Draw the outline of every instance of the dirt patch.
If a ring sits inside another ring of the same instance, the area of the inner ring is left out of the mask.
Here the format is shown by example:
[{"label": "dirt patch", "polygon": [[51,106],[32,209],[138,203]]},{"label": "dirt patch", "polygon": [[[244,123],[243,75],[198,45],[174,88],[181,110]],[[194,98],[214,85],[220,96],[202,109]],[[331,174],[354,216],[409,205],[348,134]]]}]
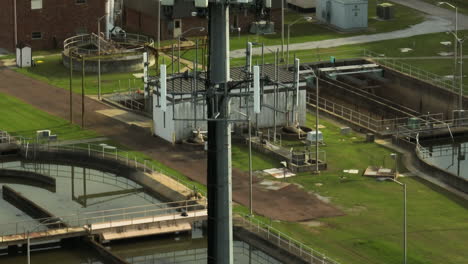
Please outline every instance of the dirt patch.
[{"label": "dirt patch", "polygon": [[[157,137],[152,136],[149,130],[127,124],[96,112],[101,110],[112,109],[106,105],[89,98],[85,98],[85,127],[128,147],[136,151],[140,151],[170,167],[175,169],[194,180],[206,185],[206,177],[207,165],[205,151],[196,151],[183,145],[173,145]],[[318,199],[315,195],[311,195],[297,186],[291,185],[275,190],[268,190],[258,185],[262,179],[254,177],[253,195],[254,199],[253,205],[255,213],[274,219],[286,221],[304,221],[324,217],[340,216],[344,214],[342,211]],[[0,71],[0,91],[18,98],[44,111],[65,119],[69,119],[69,95],[67,91],[30,78],[3,67]],[[249,174],[233,168],[233,201],[249,206]],[[74,123],[81,124],[81,97],[75,94],[73,104]]]}]

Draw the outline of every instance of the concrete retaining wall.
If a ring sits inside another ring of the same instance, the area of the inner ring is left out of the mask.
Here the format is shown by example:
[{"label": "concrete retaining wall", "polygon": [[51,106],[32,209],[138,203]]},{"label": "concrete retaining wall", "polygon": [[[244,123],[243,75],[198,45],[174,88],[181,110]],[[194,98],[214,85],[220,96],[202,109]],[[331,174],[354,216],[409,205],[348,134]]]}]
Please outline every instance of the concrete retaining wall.
[{"label": "concrete retaining wall", "polygon": [[402,140],[396,140],[394,136],[393,143],[406,149],[410,152],[412,156],[413,164],[417,169],[426,174],[433,177],[438,180],[447,184],[452,187],[461,191],[468,194],[468,180],[464,178],[455,175],[447,171],[428,163],[420,158],[416,153],[415,148],[415,144]]},{"label": "concrete retaining wall", "polygon": [[56,190],[56,179],[52,177],[37,173],[33,172],[16,170],[0,169],[0,177],[5,184],[5,180],[12,183],[17,183],[20,181],[32,186],[39,187],[55,192]]},{"label": "concrete retaining wall", "polygon": [[98,243],[91,238],[84,238],[85,244],[86,245],[90,248],[98,253],[103,259],[104,263],[109,264],[131,264],[122,258],[112,253],[112,252],[102,245]]},{"label": "concrete retaining wall", "polygon": [[[385,86],[385,89],[375,89],[376,95],[386,98],[412,109],[421,113],[444,113],[446,118],[451,118],[453,110],[457,109],[458,101],[459,96],[457,92],[450,91],[422,81],[392,70],[388,68],[381,67],[385,69],[384,74],[385,78],[392,80],[392,83]],[[468,101],[466,97],[463,100],[463,105],[467,105]]]},{"label": "concrete retaining wall", "polygon": [[257,248],[283,263],[294,264],[304,264],[309,263],[285,250],[275,245],[269,241],[254,233],[241,226],[233,225],[233,234],[235,238],[245,242],[253,247]]},{"label": "concrete retaining wall", "polygon": [[[2,189],[2,193],[3,199],[19,209],[24,212],[31,217],[37,219],[54,217],[54,215],[34,202],[25,197],[20,193],[5,185],[4,185]],[[51,224],[47,226],[50,228],[57,228],[66,227],[62,222],[58,224]]]},{"label": "concrete retaining wall", "polygon": [[97,156],[88,156],[88,153],[81,151],[73,152],[69,151],[51,152],[45,151],[37,151],[34,158],[33,154],[28,155],[29,161],[34,162],[39,162],[83,167],[116,174],[134,181],[145,188],[146,191],[153,196],[164,201],[180,201],[188,199],[194,194],[192,190],[181,184],[179,184],[173,179],[165,175],[159,174],[156,179],[131,166],[128,166],[120,161],[116,160],[101,158]]}]

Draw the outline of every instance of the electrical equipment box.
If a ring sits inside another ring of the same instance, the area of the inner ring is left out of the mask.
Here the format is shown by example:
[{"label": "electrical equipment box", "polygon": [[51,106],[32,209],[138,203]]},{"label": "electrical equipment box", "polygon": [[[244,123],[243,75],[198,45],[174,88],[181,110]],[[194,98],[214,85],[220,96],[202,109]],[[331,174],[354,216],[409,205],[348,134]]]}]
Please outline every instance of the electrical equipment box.
[{"label": "electrical equipment box", "polygon": [[49,130],[38,130],[40,131],[36,131],[36,136],[39,138],[47,138],[51,135],[51,131]]},{"label": "electrical equipment box", "polygon": [[161,0],[161,5],[166,6],[174,6],[174,0]]},{"label": "electrical equipment box", "polygon": [[200,8],[204,8],[208,7],[208,0],[195,0],[195,7]]},{"label": "electrical equipment box", "polygon": [[[315,143],[317,138],[316,131],[310,131],[309,133],[308,131],[306,138],[306,142],[310,144]],[[318,139],[319,143],[323,143],[323,135],[321,131],[318,131]]]},{"label": "electrical equipment box", "polygon": [[317,19],[334,27],[340,30],[349,31],[364,29],[368,27],[368,0],[317,0],[316,5],[317,5],[316,10]]},{"label": "electrical equipment box", "polygon": [[383,20],[389,20],[394,18],[395,17],[394,12],[394,5],[390,3],[381,3],[383,4],[378,4],[377,7],[376,14],[377,12],[377,17]]}]

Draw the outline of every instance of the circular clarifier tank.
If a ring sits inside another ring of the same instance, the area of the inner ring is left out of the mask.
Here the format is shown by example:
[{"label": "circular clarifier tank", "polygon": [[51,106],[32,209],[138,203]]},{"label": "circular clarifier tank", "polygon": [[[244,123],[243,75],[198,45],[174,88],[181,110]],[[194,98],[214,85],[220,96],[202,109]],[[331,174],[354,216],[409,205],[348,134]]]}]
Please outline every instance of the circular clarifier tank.
[{"label": "circular clarifier tank", "polygon": [[[66,39],[63,44],[64,48],[62,55],[62,60],[65,67],[70,68],[70,53],[72,56],[73,69],[81,72],[83,64],[82,59],[85,59],[85,72],[90,73],[98,73],[98,61],[101,60],[101,73],[114,72],[133,72],[143,70],[143,58],[146,47],[154,45],[154,41],[146,36],[135,34],[130,34],[126,33],[117,35],[111,35],[108,39],[103,36],[92,33],[79,35]],[[150,65],[154,65],[155,61],[154,55],[149,54],[148,61]]]}]

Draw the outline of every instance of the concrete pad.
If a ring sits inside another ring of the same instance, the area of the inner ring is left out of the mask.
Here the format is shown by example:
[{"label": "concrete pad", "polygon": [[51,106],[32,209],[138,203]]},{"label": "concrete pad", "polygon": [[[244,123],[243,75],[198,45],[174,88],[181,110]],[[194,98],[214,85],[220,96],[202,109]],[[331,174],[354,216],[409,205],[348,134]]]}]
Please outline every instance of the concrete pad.
[{"label": "concrete pad", "polygon": [[152,126],[152,121],[150,118],[120,109],[104,109],[106,110],[102,110],[96,111],[96,112],[104,115],[118,120],[122,122],[126,123],[130,125],[135,125],[144,128],[151,128]]},{"label": "concrete pad", "polygon": [[400,50],[399,48],[400,52],[405,53],[407,53],[414,50],[410,48],[400,48]]},{"label": "concrete pad", "polygon": [[289,183],[280,182],[274,181],[264,180],[258,184],[262,186],[262,187],[268,190],[277,191],[282,189],[290,185]]},{"label": "concrete pad", "polygon": [[278,179],[285,178],[287,178],[295,176],[296,175],[288,170],[286,170],[286,176],[283,168],[274,168],[272,169],[267,169],[262,171],[266,173],[267,173],[272,176]]}]

